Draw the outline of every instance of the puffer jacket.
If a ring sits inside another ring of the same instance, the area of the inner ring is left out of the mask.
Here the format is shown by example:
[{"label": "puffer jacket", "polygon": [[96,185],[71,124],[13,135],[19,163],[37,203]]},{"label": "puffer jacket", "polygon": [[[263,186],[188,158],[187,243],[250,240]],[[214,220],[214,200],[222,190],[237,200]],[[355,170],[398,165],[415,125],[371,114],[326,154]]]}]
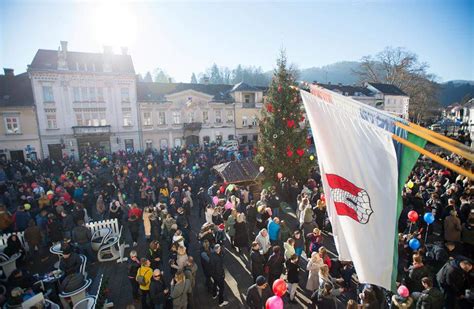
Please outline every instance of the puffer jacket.
[{"label": "puffer jacket", "polygon": [[291,256],[295,254],[295,248],[287,242],[286,242],[283,244],[284,248],[284,254],[285,260],[288,260]]}]

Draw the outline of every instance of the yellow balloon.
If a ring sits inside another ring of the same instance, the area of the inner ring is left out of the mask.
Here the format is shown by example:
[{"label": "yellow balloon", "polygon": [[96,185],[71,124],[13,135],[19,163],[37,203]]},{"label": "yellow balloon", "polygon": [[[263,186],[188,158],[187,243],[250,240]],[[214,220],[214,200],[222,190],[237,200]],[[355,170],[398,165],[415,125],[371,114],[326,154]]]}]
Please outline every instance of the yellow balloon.
[{"label": "yellow balloon", "polygon": [[151,170],[153,166],[150,164],[148,166],[149,171],[150,170]]},{"label": "yellow balloon", "polygon": [[312,161],[315,159],[314,155],[310,155],[309,159]]}]

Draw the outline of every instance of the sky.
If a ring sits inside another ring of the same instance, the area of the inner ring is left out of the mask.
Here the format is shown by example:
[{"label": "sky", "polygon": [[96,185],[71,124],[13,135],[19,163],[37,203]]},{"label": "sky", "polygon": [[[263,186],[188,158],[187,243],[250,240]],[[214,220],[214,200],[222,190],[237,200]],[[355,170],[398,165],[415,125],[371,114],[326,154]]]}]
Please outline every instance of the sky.
[{"label": "sky", "polygon": [[1,0],[0,5],[0,66],[14,68],[16,73],[24,72],[38,49],[50,49],[57,50],[60,40],[67,40],[70,51],[101,52],[104,45],[112,45],[118,53],[125,44],[133,58],[136,73],[144,73],[158,67],[163,69],[178,82],[189,82],[192,72],[202,72],[214,63],[232,68],[239,64],[259,66],[265,71],[273,69],[281,48],[286,50],[289,61],[301,68],[317,67],[341,61],[355,61],[366,55],[373,55],[388,46],[403,47],[417,54],[420,60],[430,65],[429,71],[437,76],[440,82],[450,80],[474,80],[474,0],[451,0],[447,1],[427,0],[393,0],[352,1],[348,0],[306,1],[225,1],[144,1],[98,0],[94,1],[50,0],[9,1]]}]

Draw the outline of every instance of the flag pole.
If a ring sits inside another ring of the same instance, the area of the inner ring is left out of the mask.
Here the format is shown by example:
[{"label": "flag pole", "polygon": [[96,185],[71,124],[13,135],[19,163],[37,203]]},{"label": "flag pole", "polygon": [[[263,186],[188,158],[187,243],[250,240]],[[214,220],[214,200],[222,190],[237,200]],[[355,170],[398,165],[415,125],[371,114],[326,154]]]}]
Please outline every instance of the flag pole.
[{"label": "flag pole", "polygon": [[440,140],[429,134],[421,130],[418,130],[410,126],[405,125],[399,122],[395,122],[395,125],[430,142],[443,148],[453,153],[455,153],[471,161],[474,161],[474,155],[465,151],[464,150],[444,141]]},{"label": "flag pole", "polygon": [[432,153],[419,146],[404,139],[394,134],[392,134],[392,138],[402,144],[428,157],[434,161],[456,172],[457,173],[467,177],[471,179],[474,179],[474,175],[473,173],[458,166]]}]

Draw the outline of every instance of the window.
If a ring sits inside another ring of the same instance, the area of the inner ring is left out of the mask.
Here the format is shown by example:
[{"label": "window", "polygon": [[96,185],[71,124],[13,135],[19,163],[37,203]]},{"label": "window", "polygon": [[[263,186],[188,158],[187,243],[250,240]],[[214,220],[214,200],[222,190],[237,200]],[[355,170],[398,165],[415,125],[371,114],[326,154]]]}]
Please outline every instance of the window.
[{"label": "window", "polygon": [[180,112],[173,112],[173,124],[180,124]]},{"label": "window", "polygon": [[55,129],[57,128],[56,109],[45,109],[46,118],[47,122],[47,129]]},{"label": "window", "polygon": [[99,102],[103,102],[104,100],[103,88],[97,88],[97,92],[98,100]]},{"label": "window", "polygon": [[106,117],[106,108],[76,108],[74,109],[76,116],[76,122],[78,126],[103,126],[107,124]]},{"label": "window", "polygon": [[132,115],[131,108],[122,108],[123,122],[123,126],[133,126],[132,117]]},{"label": "window", "polygon": [[54,99],[53,90],[51,86],[44,86],[42,87],[43,93],[43,101],[46,102],[54,102]]},{"label": "window", "polygon": [[161,139],[160,142],[160,148],[168,148],[168,140],[166,139]]},{"label": "window", "polygon": [[158,114],[159,118],[158,116],[158,124],[161,125],[166,125],[166,117],[165,112],[161,111]]},{"label": "window", "polygon": [[250,103],[250,96],[251,95],[247,94],[245,95],[244,96],[244,102],[246,103]]},{"label": "window", "polygon": [[234,135],[228,135],[228,140],[234,140]]},{"label": "window", "polygon": [[17,134],[21,133],[20,128],[20,121],[19,116],[5,116],[4,121],[5,119],[5,123],[6,133],[9,134]]},{"label": "window", "polygon": [[234,115],[232,110],[228,110],[227,113],[227,118],[226,122],[229,123],[233,123],[234,121]]},{"label": "window", "polygon": [[73,88],[74,102],[80,102],[81,100],[80,89],[79,87],[75,87]]},{"label": "window", "polygon": [[143,115],[143,124],[146,126],[151,126],[152,124],[152,113],[150,112],[144,112]]},{"label": "window", "polygon": [[146,149],[152,149],[153,145],[153,144],[152,140],[146,140]]},{"label": "window", "polygon": [[195,119],[194,116],[194,111],[189,111],[188,114],[188,123],[193,123]]},{"label": "window", "polygon": [[221,112],[220,110],[216,110],[215,113],[215,123],[219,123],[218,124],[222,123],[222,119]]},{"label": "window", "polygon": [[242,143],[247,143],[248,139],[247,135],[243,135],[242,138]]},{"label": "window", "polygon": [[181,147],[181,140],[182,139],[176,138],[174,140],[174,146],[177,147]]},{"label": "window", "polygon": [[248,126],[248,118],[247,116],[243,116],[242,119],[242,126]]},{"label": "window", "polygon": [[130,102],[130,97],[129,88],[121,88],[121,98],[122,102]]},{"label": "window", "polygon": [[96,89],[94,88],[89,88],[89,93],[90,101],[94,102],[97,101],[96,94]]},{"label": "window", "polygon": [[209,123],[209,115],[208,111],[203,111],[202,118],[202,122],[205,123]]},{"label": "window", "polygon": [[82,95],[82,99],[83,103],[85,100],[86,102],[89,101],[88,94],[88,89],[86,87],[82,87],[81,90]]},{"label": "window", "polygon": [[254,116],[252,119],[252,126],[257,126],[257,121],[258,123],[257,117]]},{"label": "window", "polygon": [[125,150],[128,152],[133,152],[134,150],[134,143],[133,139],[126,139],[124,140],[125,146]]},{"label": "window", "polygon": [[253,135],[253,141],[256,142],[258,141],[258,135]]}]

